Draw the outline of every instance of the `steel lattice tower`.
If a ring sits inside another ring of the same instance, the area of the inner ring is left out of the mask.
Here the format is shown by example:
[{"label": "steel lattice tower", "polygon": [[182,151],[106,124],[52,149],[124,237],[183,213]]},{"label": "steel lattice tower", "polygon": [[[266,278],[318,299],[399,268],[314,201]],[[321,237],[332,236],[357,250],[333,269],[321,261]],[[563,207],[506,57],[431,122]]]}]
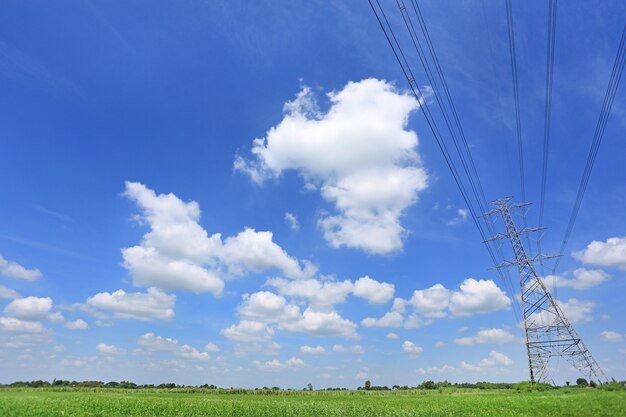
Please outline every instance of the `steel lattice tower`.
[{"label": "steel lattice tower", "polygon": [[520,236],[541,230],[540,228],[523,228],[518,230],[512,218],[511,211],[530,204],[511,204],[512,198],[508,197],[491,202],[496,207],[484,216],[500,215],[504,223],[506,233],[497,235],[487,241],[509,239],[515,258],[495,266],[497,268],[517,266],[519,274],[524,325],[531,383],[539,382],[553,383],[548,366],[551,358],[557,356],[562,357],[589,379],[604,383],[608,382],[607,378],[554,299],[534,267],[535,262],[552,257],[544,255],[529,256],[525,249]]}]

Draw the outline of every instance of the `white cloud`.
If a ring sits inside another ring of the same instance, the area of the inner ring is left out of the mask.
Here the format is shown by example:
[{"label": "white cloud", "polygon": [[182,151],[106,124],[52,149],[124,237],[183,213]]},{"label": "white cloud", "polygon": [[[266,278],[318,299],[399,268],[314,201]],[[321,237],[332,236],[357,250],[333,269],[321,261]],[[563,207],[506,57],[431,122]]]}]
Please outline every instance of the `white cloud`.
[{"label": "white cloud", "polygon": [[166,338],[156,335],[153,333],[146,333],[138,338],[137,344],[149,352],[171,352],[176,356],[183,359],[206,361],[210,359],[210,355],[205,351],[201,351],[193,347],[186,344],[180,346],[178,340],[171,338]]},{"label": "white cloud", "polygon": [[96,350],[100,353],[104,354],[105,355],[120,355],[125,353],[126,352],[122,349],[113,345],[109,345],[104,343],[101,343],[96,346]]},{"label": "white cloud", "polygon": [[476,335],[468,337],[459,338],[455,340],[455,343],[461,345],[467,345],[495,343],[509,343],[515,341],[515,336],[506,330],[497,328],[492,328],[488,329],[483,329],[479,331]]},{"label": "white cloud", "polygon": [[488,368],[501,365],[502,366],[509,366],[513,364],[513,361],[505,355],[496,351],[492,350],[487,358],[483,359],[476,364],[472,364],[462,361],[461,364],[461,368],[466,371],[478,372],[483,371],[485,367]]},{"label": "white cloud", "polygon": [[433,319],[426,319],[417,315],[418,314],[411,313],[407,318],[404,323],[404,328],[409,329],[415,329],[423,327],[429,325],[433,323]]},{"label": "white cloud", "polygon": [[306,345],[300,347],[300,352],[304,354],[321,354],[326,352],[325,348],[319,345],[314,347]]},{"label": "white cloud", "polygon": [[567,302],[557,301],[562,310],[564,314],[572,324],[579,323],[588,322],[593,319],[592,312],[595,307],[595,303],[593,301],[583,300],[579,300],[574,298],[570,298]]},{"label": "white cloud", "polygon": [[257,360],[253,362],[259,369],[270,370],[274,370],[283,368],[294,367],[300,367],[305,365],[304,361],[301,358],[293,357],[282,363],[278,359],[274,359],[263,363]]},{"label": "white cloud", "polygon": [[11,278],[21,279],[29,281],[35,281],[43,276],[41,272],[37,269],[28,269],[18,263],[7,260],[0,255],[0,275]]},{"label": "white cloud", "polygon": [[31,321],[37,321],[46,320],[59,323],[64,321],[63,316],[59,312],[52,313],[51,311],[53,304],[52,298],[46,297],[38,297],[31,296],[23,298],[19,298],[12,301],[4,308],[4,313],[8,316],[22,320]]},{"label": "white cloud", "polygon": [[229,271],[235,275],[244,275],[250,271],[257,272],[272,269],[279,269],[288,277],[294,279],[303,279],[312,276],[316,271],[315,266],[305,261],[303,269],[296,259],[289,256],[280,246],[273,242],[273,233],[268,231],[257,232],[253,229],[247,228],[236,236],[227,238],[220,252],[220,261],[224,263]]},{"label": "white cloud", "polygon": [[113,317],[142,320],[149,320],[156,319],[163,320],[172,319],[174,316],[174,307],[177,296],[164,293],[156,288],[149,288],[146,293],[127,293],[123,290],[118,290],[112,293],[103,292],[88,298],[86,302],[87,306],[95,309],[113,311]]},{"label": "white cloud", "polygon": [[204,350],[207,352],[219,352],[220,350],[218,346],[216,344],[209,342],[204,346]]},{"label": "white cloud", "polygon": [[1,285],[0,286],[0,299],[14,299],[21,298],[20,294],[17,292],[5,286]]},{"label": "white cloud", "polygon": [[182,358],[195,360],[206,361],[210,359],[210,355],[206,352],[202,352],[195,348],[185,344],[180,347],[176,352],[176,355]]},{"label": "white cloud", "polygon": [[281,323],[280,328],[295,332],[303,332],[317,336],[340,336],[353,339],[358,338],[356,331],[357,324],[343,318],[335,311],[325,312],[317,311],[307,308],[298,321]]},{"label": "white cloud", "polygon": [[291,367],[295,367],[304,366],[305,364],[303,360],[299,358],[295,357],[292,357],[285,362],[286,366]]},{"label": "white cloud", "polygon": [[400,313],[393,311],[387,313],[382,317],[377,319],[375,318],[366,318],[361,321],[361,324],[366,327],[401,327],[403,323],[403,317]]},{"label": "white cloud", "polygon": [[593,241],[583,250],[573,253],[574,257],[584,263],[589,264],[607,267],[618,267],[626,271],[626,237],[614,237],[609,239],[605,242],[599,241]]},{"label": "white cloud", "polygon": [[283,368],[283,364],[277,359],[275,359],[264,363],[257,361],[254,362],[260,370],[261,369],[267,369],[269,370]]},{"label": "white cloud", "polygon": [[28,321],[10,317],[0,317],[0,331],[16,333],[40,333],[44,331],[42,324],[38,322]]},{"label": "white cloud", "polygon": [[239,315],[246,320],[270,323],[274,323],[297,320],[300,316],[300,311],[299,307],[287,303],[286,298],[267,291],[261,291],[251,295],[245,294],[243,303],[238,308]]},{"label": "white cloud", "polygon": [[626,336],[626,335],[612,331],[605,331],[601,332],[602,339],[606,342],[620,342],[624,340]]},{"label": "white cloud", "polygon": [[362,346],[358,345],[347,346],[336,344],[332,347],[333,352],[340,353],[346,353],[363,354],[364,352]]},{"label": "white cloud", "polygon": [[298,231],[300,226],[297,217],[293,214],[289,212],[285,212],[284,218],[287,223],[293,231]]},{"label": "white cloud", "polygon": [[220,334],[231,340],[241,342],[263,342],[271,340],[274,334],[274,330],[265,323],[254,321],[243,320],[236,325],[232,325],[222,330]]},{"label": "white cloud", "polygon": [[386,337],[387,338],[391,340],[395,340],[399,338],[398,334],[391,332],[387,334]]},{"label": "white cloud", "polygon": [[296,298],[300,298],[308,300],[309,304],[317,310],[328,310],[333,306],[344,302],[353,289],[353,285],[349,280],[341,281],[321,281],[314,279],[292,280],[288,280],[281,278],[273,278],[266,281],[266,285],[275,287],[281,295]]},{"label": "white cloud", "polygon": [[164,338],[153,333],[146,333],[138,338],[138,344],[143,347],[151,351],[172,351],[176,349],[178,344],[177,340],[170,338]]},{"label": "white cloud", "polygon": [[286,103],[284,119],[268,131],[265,138],[254,140],[252,149],[255,159],[250,161],[237,156],[234,163],[235,169],[247,174],[258,183],[289,170],[296,170],[301,174],[308,188],[318,188],[323,198],[336,206],[337,214],[321,218],[319,222],[325,237],[334,247],[344,246],[362,249],[370,253],[383,254],[401,249],[406,231],[399,222],[404,210],[416,201],[418,193],[427,187],[427,173],[420,165],[417,149],[417,136],[414,131],[405,130],[409,114],[418,107],[418,102],[408,94],[399,94],[392,85],[380,80],[368,79],[359,82],[350,82],[341,91],[328,94],[332,107],[322,115],[310,89],[305,86],[294,101]]},{"label": "white cloud", "polygon": [[509,309],[512,302],[499,287],[491,280],[477,280],[470,278],[465,280],[460,287],[460,291],[456,291],[451,295],[449,308],[453,315],[458,316],[465,316]]},{"label": "white cloud", "polygon": [[454,367],[446,364],[442,365],[444,366],[438,367],[430,367],[426,369],[422,368],[417,368],[416,372],[421,375],[432,374],[441,374],[443,373],[456,371]]},{"label": "white cloud", "polygon": [[583,268],[578,268],[573,272],[574,278],[570,279],[558,276],[549,275],[543,279],[546,284],[550,286],[563,287],[569,287],[578,290],[585,290],[601,284],[611,278],[611,276],[602,270],[591,270]]},{"label": "white cloud", "polygon": [[81,319],[78,319],[74,321],[70,321],[64,324],[65,327],[71,330],[85,330],[89,328],[89,325],[85,321]]},{"label": "white cloud", "polygon": [[242,276],[252,272],[259,272],[270,269],[277,269],[290,278],[302,278],[312,276],[316,267],[305,261],[302,267],[296,259],[291,257],[273,241],[273,234],[269,232],[257,232],[253,229],[247,228],[235,236],[228,237],[223,242],[221,234],[217,233],[210,236],[200,224],[200,207],[196,201],[184,202],[172,193],[159,195],[141,183],[126,182],[125,195],[140,207],[142,213],[134,218],[149,225],[150,231],[144,235],[140,245],[123,249],[124,266],[130,271],[135,285],[145,287],[157,287],[163,290],[182,290],[198,293],[207,292],[219,297],[223,290],[225,277]]},{"label": "white cloud", "polygon": [[437,343],[436,341],[435,347],[438,348],[442,348],[446,346],[446,343],[442,341],[438,341]]},{"label": "white cloud", "polygon": [[379,282],[367,276],[358,279],[354,284],[353,292],[355,296],[366,299],[372,304],[381,304],[387,302],[393,298],[395,289],[394,285],[384,282]]},{"label": "white cloud", "polygon": [[420,354],[423,350],[421,347],[410,341],[404,341],[402,345],[402,348],[404,352],[412,356],[416,356]]},{"label": "white cloud", "polygon": [[480,361],[478,365],[481,366],[487,366],[502,365],[509,366],[514,362],[504,354],[492,350],[487,358]]},{"label": "white cloud", "polygon": [[414,291],[413,295],[409,302],[416,311],[428,317],[444,317],[448,314],[444,311],[448,308],[450,301],[450,291],[441,284],[436,284],[425,290],[418,290]]}]

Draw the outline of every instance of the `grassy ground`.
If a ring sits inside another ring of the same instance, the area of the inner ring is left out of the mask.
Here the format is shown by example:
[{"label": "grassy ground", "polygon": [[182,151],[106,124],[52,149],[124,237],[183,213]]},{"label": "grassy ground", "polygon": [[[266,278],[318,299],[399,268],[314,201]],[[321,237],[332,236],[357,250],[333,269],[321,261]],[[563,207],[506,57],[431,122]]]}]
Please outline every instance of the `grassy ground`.
[{"label": "grassy ground", "polygon": [[565,389],[540,392],[518,392],[514,390],[476,390],[448,389],[440,391],[404,391],[370,392],[354,391],[332,392],[285,392],[267,395],[250,393],[236,394],[213,391],[188,392],[173,390],[154,390],[78,389],[68,390],[34,389],[0,389],[0,416],[112,416],[229,416],[238,417],[287,416],[292,417],[311,416],[320,417],[335,416],[339,417],[366,416],[452,416],[503,417],[509,416],[550,417],[560,416],[591,417],[626,416],[626,391],[613,392],[589,389]]}]

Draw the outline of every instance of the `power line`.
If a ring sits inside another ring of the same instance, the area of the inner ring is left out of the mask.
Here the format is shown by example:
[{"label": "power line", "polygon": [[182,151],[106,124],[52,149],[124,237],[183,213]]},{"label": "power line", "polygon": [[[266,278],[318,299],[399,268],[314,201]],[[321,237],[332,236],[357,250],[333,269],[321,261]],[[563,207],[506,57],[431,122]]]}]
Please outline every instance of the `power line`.
[{"label": "power line", "polygon": [[[549,0],[547,54],[545,97],[544,120],[544,135],[541,182],[539,218],[538,226],[542,228],[543,222],[548,166],[548,159],[550,132],[551,114],[552,92],[553,76],[556,24],[557,0]],[[537,244],[539,253],[541,253],[541,242],[539,238]],[[541,272],[544,276],[544,267],[543,262],[540,262]],[[556,286],[554,286],[555,296],[556,298]]]},{"label": "power line", "polygon": [[520,111],[517,68],[514,25],[512,11],[511,0],[506,0],[507,23],[509,44],[510,58],[511,72],[513,81],[516,124],[516,134],[517,138],[520,178],[522,201],[526,201],[525,191],[524,168],[523,148]]},{"label": "power line", "polygon": [[[458,188],[477,228],[483,240],[486,241],[486,236],[479,221],[474,207],[453,160],[437,126],[423,94],[414,76],[405,54],[381,5],[379,0],[375,0],[377,6],[380,12],[380,14],[373,5],[372,0],[368,0],[370,6],[401,69],[408,83],[413,94],[420,104],[420,108],[435,139]],[[491,247],[485,243],[490,256],[494,263],[498,263]],[[464,168],[469,179],[470,177],[466,165],[464,163]],[[462,155],[455,141],[455,145],[460,156]],[[424,59],[421,53],[419,59]],[[413,41],[413,34],[409,31]],[[476,198],[480,206],[480,199]],[[400,11],[406,10],[403,6]],[[449,124],[447,125],[453,134]],[[513,295],[513,290],[509,292]],[[476,193],[475,189],[472,190]]]},{"label": "power line", "polygon": [[[585,167],[579,186],[576,198],[561,246],[559,253],[563,253],[571,235],[572,230],[576,221],[593,168],[611,110],[617,89],[619,85],[626,60],[626,25],[624,25],[621,39],[603,102]],[[559,257],[551,273],[555,274],[560,262]]]},{"label": "power line", "polygon": [[[480,178],[470,150],[469,145],[443,71],[434,45],[420,7],[417,0],[411,0],[412,8],[417,19],[424,37],[438,76],[441,82],[447,103],[455,122],[456,127],[460,135],[463,152],[459,148],[457,137],[454,130],[450,125],[448,113],[445,106],[441,103],[439,89],[432,74],[428,60],[422,58],[425,54],[421,46],[411,19],[403,2],[396,0],[406,24],[408,22],[410,26],[409,32],[414,45],[425,69],[430,82],[434,87],[434,93],[449,130],[466,175],[469,180],[474,196],[482,212],[487,212],[488,204]],[[500,273],[501,278],[507,290],[510,294],[514,293],[510,279],[510,271],[506,269],[506,278]],[[492,226],[489,222],[485,221],[490,236],[494,234]],[[504,258],[499,246],[495,245],[495,249],[499,257]],[[406,18],[403,16],[406,11]]]}]

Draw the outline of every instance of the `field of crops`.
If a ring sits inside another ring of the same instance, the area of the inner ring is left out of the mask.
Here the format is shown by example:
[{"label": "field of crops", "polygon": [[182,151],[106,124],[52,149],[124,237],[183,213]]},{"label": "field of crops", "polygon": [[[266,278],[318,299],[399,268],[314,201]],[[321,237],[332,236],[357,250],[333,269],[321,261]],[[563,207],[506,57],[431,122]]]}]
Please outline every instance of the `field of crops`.
[{"label": "field of crops", "polygon": [[453,389],[437,391],[397,391],[375,392],[370,391],[292,392],[282,391],[274,393],[265,392],[233,393],[205,390],[158,390],[76,389],[60,390],[28,389],[0,389],[0,416],[112,416],[231,416],[235,417],[288,416],[292,417],[309,416],[313,417],[340,416],[458,416],[495,417],[516,416],[548,417],[561,416],[591,417],[626,416],[626,392],[588,389],[564,389],[541,392],[520,392],[513,390],[475,390]]}]

